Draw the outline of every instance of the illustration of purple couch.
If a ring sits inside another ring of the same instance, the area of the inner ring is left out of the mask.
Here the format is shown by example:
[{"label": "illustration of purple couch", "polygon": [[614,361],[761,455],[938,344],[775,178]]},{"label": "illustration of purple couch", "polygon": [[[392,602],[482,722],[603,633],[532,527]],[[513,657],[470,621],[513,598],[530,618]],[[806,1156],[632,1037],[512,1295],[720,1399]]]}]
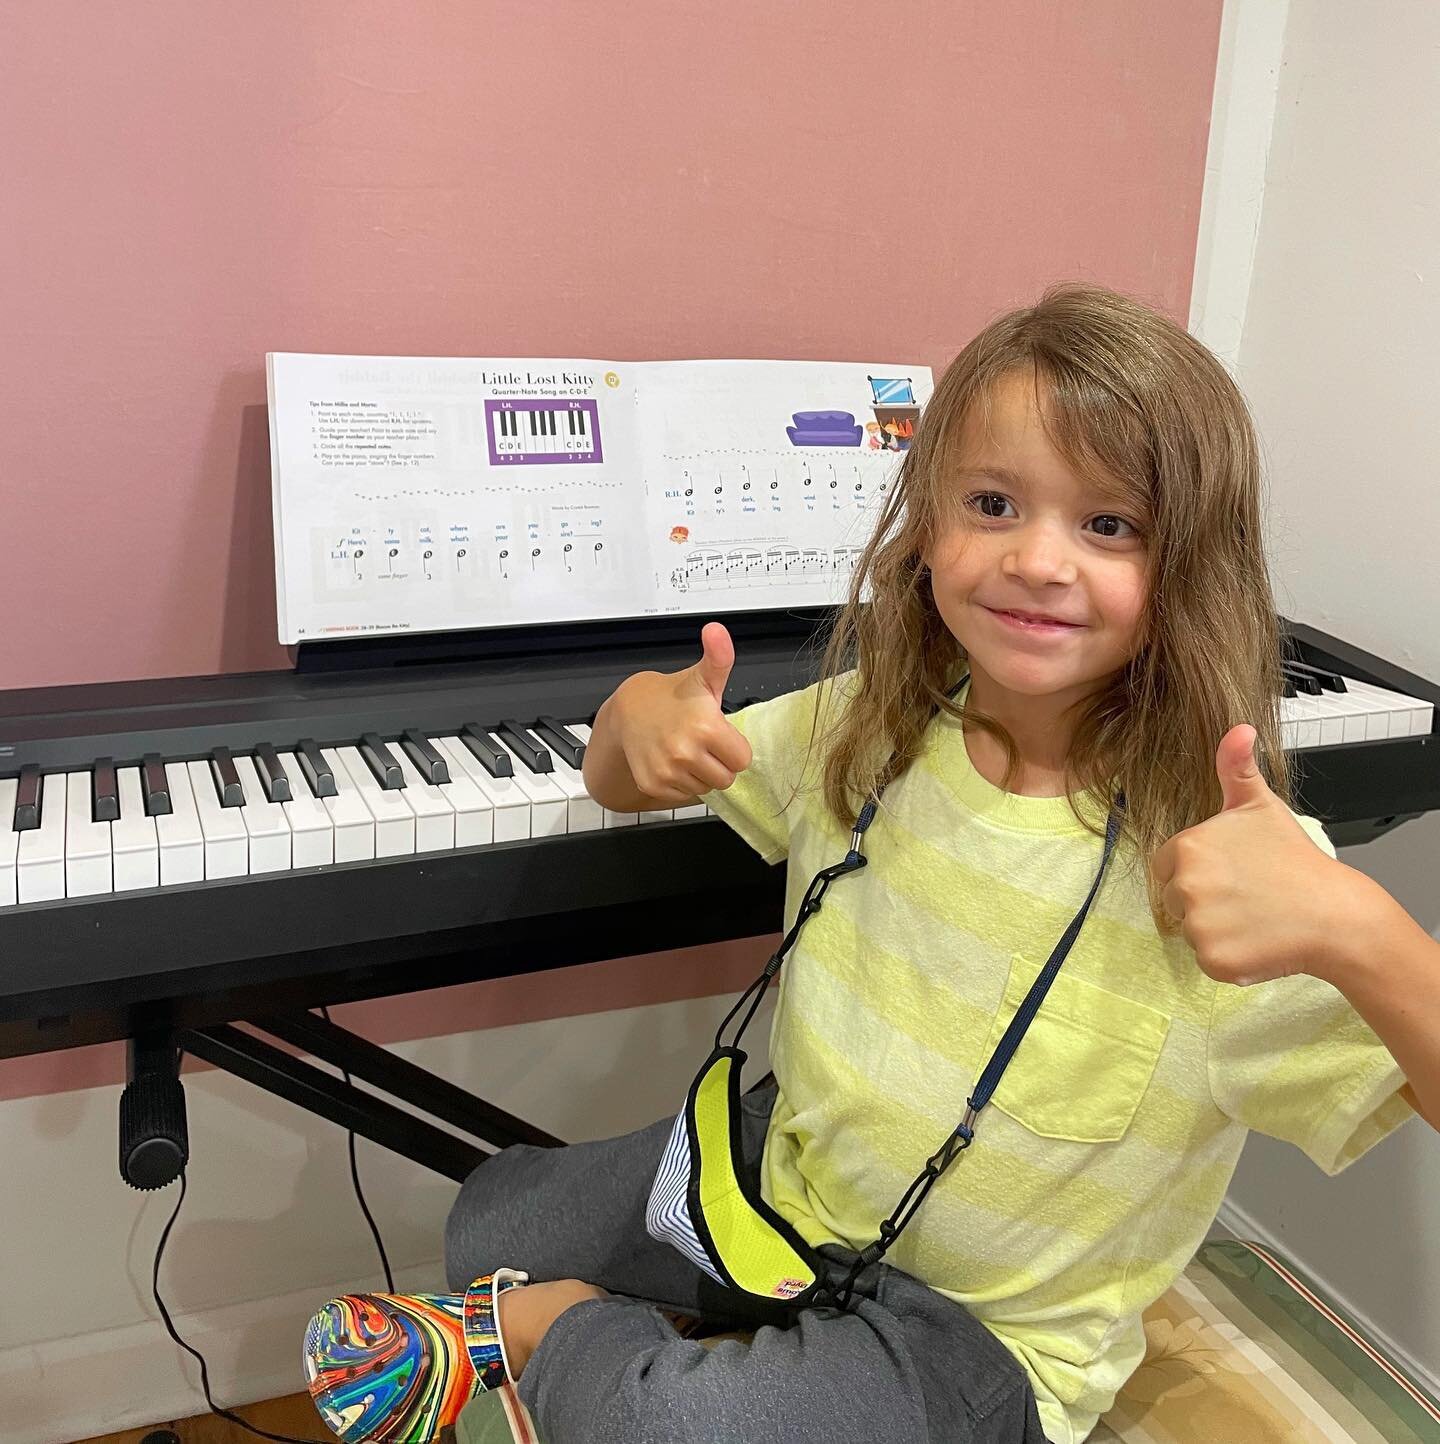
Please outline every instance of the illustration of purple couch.
[{"label": "illustration of purple couch", "polygon": [[786,433],[795,446],[860,446],[863,429],[849,412],[824,410],[793,413],[794,425],[786,427]]}]

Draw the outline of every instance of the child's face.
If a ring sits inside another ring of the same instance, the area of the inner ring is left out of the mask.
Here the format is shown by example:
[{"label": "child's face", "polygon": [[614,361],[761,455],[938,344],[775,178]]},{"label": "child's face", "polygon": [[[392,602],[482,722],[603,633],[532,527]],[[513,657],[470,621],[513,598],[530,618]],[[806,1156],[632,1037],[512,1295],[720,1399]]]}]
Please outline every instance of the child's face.
[{"label": "child's face", "polygon": [[[982,688],[988,704],[1000,706],[1012,694],[1069,703],[1093,692],[1135,655],[1146,603],[1146,542],[1138,529],[1146,522],[1079,475],[1049,441],[1036,410],[1034,384],[1029,375],[1015,373],[994,387],[989,426],[977,407],[965,421],[962,470],[947,478],[936,542],[925,559],[931,570],[933,593],[942,618],[969,655],[977,700]],[[1061,629],[1016,626],[995,613],[1011,609],[1050,616],[1075,624]]]}]

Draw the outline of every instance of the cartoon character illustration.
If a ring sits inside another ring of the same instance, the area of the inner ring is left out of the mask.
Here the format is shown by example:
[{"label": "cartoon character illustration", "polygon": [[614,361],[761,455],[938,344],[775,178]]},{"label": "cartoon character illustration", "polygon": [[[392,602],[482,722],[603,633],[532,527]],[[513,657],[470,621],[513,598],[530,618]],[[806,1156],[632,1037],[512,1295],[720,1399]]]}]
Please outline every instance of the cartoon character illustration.
[{"label": "cartoon character illustration", "polygon": [[678,525],[671,528],[669,535],[669,539],[672,543],[679,544],[685,544],[689,539],[690,533],[688,527]]}]

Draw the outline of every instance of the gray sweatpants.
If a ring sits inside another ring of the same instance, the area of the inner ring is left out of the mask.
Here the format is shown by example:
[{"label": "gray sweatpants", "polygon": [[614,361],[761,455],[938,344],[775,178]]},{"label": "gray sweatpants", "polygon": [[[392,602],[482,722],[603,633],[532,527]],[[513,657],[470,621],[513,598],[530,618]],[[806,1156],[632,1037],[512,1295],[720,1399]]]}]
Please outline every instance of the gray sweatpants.
[{"label": "gray sweatpants", "polygon": [[[447,1221],[445,1247],[449,1286],[456,1291],[501,1266],[523,1269],[536,1281],[577,1278],[621,1297],[583,1302],[566,1311],[545,1335],[517,1386],[546,1444],[847,1444],[1045,1444],[1028,1379],[1006,1349],[962,1307],[882,1262],[862,1273],[850,1311],[771,1306],[716,1283],[674,1249],[649,1237],[643,1220],[651,1183],[674,1120],[667,1119],[617,1139],[553,1149],[514,1146],[486,1161],[466,1181]],[[723,1341],[711,1349],[678,1336],[659,1309],[755,1330],[752,1342]],[[757,1177],[774,1085],[744,1099],[744,1155],[752,1178]],[[827,1245],[825,1255],[843,1269],[855,1254]]]}]

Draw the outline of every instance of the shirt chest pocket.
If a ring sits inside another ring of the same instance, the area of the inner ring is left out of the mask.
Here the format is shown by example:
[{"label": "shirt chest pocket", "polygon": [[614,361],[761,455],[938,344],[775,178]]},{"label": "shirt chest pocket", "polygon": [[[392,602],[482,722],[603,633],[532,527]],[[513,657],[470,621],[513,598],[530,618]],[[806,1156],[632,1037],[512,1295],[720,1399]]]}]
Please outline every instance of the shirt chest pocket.
[{"label": "shirt chest pocket", "polygon": [[[992,1097],[991,1103],[1038,1136],[1087,1143],[1113,1142],[1124,1135],[1148,1086],[1170,1025],[1167,1014],[1068,974],[1061,968]],[[991,1028],[983,1056],[988,1061],[1041,967],[1019,954],[1013,956],[1002,1002]]]}]

